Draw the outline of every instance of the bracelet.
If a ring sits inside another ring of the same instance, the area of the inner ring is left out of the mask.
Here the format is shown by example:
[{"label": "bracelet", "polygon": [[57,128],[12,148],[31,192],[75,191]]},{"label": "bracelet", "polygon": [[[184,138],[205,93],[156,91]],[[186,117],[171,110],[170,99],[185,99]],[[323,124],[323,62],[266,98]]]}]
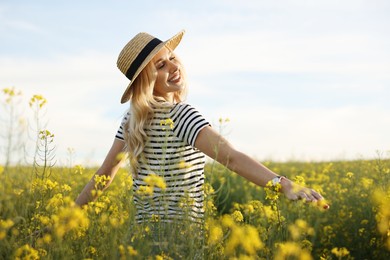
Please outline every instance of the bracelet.
[{"label": "bracelet", "polygon": [[286,179],[286,177],[284,176],[278,176],[276,177],[271,180],[272,184],[272,186],[277,186],[275,185],[280,184],[282,179]]}]

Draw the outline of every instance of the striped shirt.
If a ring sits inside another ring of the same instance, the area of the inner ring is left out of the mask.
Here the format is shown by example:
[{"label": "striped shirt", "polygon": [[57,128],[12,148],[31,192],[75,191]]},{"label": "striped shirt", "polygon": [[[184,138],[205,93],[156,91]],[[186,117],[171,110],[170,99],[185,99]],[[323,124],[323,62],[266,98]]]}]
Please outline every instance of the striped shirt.
[{"label": "striped shirt", "polygon": [[[137,209],[136,222],[142,222],[156,220],[167,222],[178,219],[189,218],[194,221],[202,221],[204,214],[203,202],[204,198],[203,193],[204,175],[205,155],[194,147],[195,141],[200,131],[205,127],[210,125],[196,109],[185,103],[171,104],[164,102],[158,107],[154,108],[154,115],[151,120],[151,124],[147,126],[145,130],[147,138],[143,153],[143,159],[138,160],[137,176],[133,176],[133,181],[134,201]],[[144,179],[152,174],[162,177],[166,184],[166,188],[162,189],[154,186],[152,195],[146,195],[141,192],[143,188],[148,187],[148,183]],[[127,121],[131,117],[129,111],[124,118],[115,137],[124,141],[124,127]]]}]

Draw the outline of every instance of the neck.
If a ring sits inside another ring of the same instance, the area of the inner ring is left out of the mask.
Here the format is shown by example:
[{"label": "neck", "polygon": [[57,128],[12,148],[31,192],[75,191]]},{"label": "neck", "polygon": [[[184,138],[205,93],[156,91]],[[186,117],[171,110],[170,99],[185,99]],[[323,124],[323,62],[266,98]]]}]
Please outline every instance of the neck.
[{"label": "neck", "polygon": [[170,103],[174,103],[174,95],[173,93],[169,93],[163,96],[159,95],[155,95],[156,99],[159,100],[163,99],[164,100]]}]

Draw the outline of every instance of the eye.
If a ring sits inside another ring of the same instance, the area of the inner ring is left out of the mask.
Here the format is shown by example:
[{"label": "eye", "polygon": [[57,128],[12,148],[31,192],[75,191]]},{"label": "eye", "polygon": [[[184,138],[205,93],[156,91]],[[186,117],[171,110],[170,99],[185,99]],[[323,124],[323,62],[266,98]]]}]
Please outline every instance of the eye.
[{"label": "eye", "polygon": [[162,69],[165,65],[165,63],[163,62],[159,62],[161,63],[158,63],[156,67],[158,68],[156,69]]},{"label": "eye", "polygon": [[171,56],[170,59],[171,60],[175,60],[177,58],[175,56]]}]

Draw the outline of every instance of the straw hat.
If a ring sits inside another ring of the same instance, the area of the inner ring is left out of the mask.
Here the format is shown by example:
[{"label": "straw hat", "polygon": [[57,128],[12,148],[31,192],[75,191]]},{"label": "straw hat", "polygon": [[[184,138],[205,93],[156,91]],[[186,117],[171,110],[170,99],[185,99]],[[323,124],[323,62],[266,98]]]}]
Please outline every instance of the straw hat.
[{"label": "straw hat", "polygon": [[138,34],[132,39],[127,43],[120,53],[117,61],[117,65],[119,69],[130,81],[130,83],[127,87],[121,99],[121,103],[126,103],[129,99],[129,91],[132,84],[136,78],[139,74],[158,52],[165,46],[172,50],[176,48],[180,42],[183,36],[185,31],[183,30],[168,40],[164,42],[153,36],[147,33],[143,32]]}]

